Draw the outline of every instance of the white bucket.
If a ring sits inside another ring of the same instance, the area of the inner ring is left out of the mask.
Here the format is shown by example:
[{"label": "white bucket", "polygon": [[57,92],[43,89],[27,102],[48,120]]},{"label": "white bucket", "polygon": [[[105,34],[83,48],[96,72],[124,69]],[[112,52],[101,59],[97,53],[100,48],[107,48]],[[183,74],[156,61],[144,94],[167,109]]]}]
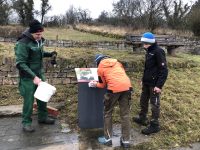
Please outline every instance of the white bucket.
[{"label": "white bucket", "polygon": [[44,102],[48,102],[53,94],[56,92],[56,88],[53,86],[45,82],[40,82],[34,94],[34,97]]}]

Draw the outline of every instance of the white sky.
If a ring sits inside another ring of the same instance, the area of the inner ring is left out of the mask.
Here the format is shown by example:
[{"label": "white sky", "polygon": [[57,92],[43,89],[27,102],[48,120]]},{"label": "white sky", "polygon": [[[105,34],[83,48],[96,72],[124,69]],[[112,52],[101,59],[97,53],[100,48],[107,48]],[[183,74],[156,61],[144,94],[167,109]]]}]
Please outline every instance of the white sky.
[{"label": "white sky", "polygon": [[[93,18],[98,18],[98,17],[103,10],[108,11],[106,12],[111,12],[113,8],[112,3],[118,1],[116,0],[49,0],[49,2],[52,7],[52,8],[48,13],[47,15],[50,16],[56,15],[65,14],[65,13],[69,8],[69,7],[73,5],[75,9],[76,8],[87,9],[90,11],[90,16]],[[41,0],[34,0],[35,9],[38,10],[40,10],[40,6]]]},{"label": "white sky", "polygon": [[[49,0],[50,4],[52,7],[52,9],[48,12],[47,16],[59,15],[61,14],[63,15],[69,8],[69,7],[73,5],[75,9],[76,8],[87,9],[90,11],[90,16],[93,18],[98,18],[98,17],[103,10],[108,11],[106,12],[111,12],[113,8],[112,4],[115,2],[120,1],[118,0]],[[41,0],[34,0],[35,8],[36,10],[40,10],[40,6]],[[196,1],[197,0],[183,0],[183,1],[188,3]]]}]

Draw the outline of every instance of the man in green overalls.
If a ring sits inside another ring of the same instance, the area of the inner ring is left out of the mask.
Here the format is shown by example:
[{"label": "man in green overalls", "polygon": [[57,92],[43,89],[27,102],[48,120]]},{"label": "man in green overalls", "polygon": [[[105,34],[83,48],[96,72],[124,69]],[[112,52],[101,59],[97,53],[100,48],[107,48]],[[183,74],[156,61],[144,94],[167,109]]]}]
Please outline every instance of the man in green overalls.
[{"label": "man in green overalls", "polygon": [[[34,20],[30,22],[29,27],[30,28],[25,31],[24,31],[18,40],[15,47],[16,65],[19,71],[19,90],[24,100],[23,105],[23,111],[22,118],[23,130],[26,132],[33,132],[36,130],[31,126],[32,122],[31,118],[33,109],[34,98],[34,94],[38,85],[41,81],[45,81],[43,66],[43,57],[50,57],[58,55],[55,51],[50,53],[48,52],[43,51],[44,38],[42,36],[44,30],[42,25],[38,20]],[[48,117],[47,107],[47,103],[39,100],[37,100],[38,112],[38,123],[49,124],[54,124],[55,120],[51,118]]]}]

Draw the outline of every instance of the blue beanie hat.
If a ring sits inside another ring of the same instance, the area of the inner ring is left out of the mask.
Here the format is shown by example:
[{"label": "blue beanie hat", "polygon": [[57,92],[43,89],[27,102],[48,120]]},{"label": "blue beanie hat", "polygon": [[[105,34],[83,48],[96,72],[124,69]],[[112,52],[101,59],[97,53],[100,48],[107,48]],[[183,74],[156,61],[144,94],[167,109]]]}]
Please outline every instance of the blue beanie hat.
[{"label": "blue beanie hat", "polygon": [[96,54],[95,57],[95,62],[98,63],[102,60],[101,59],[105,58],[106,56],[107,55],[100,54]]},{"label": "blue beanie hat", "polygon": [[150,43],[152,44],[155,43],[155,38],[154,34],[151,33],[151,32],[147,32],[143,34],[141,38],[141,42]]}]

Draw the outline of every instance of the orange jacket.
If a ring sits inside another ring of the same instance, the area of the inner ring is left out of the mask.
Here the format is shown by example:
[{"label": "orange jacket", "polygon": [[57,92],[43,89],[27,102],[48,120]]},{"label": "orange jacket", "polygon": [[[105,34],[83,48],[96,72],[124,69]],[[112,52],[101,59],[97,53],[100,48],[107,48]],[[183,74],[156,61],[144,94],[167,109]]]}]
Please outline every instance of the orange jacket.
[{"label": "orange jacket", "polygon": [[129,77],[127,76],[125,71],[121,63],[120,63],[115,59],[109,58],[105,58],[107,59],[102,60],[99,65],[98,68],[97,72],[99,77],[101,78],[102,82],[102,84],[100,80],[97,84],[98,89],[99,88],[103,88],[107,86],[107,89],[112,91],[114,93],[125,91],[128,91],[131,87],[131,83]]}]

